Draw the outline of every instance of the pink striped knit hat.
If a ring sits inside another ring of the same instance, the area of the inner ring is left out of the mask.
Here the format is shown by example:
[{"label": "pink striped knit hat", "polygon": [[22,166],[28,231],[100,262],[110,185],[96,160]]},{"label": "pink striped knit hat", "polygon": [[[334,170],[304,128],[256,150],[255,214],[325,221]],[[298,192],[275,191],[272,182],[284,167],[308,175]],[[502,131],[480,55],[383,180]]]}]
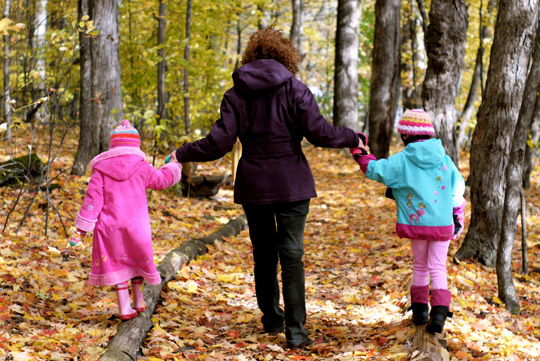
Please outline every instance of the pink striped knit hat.
[{"label": "pink striped knit hat", "polygon": [[434,136],[434,128],[431,122],[430,114],[421,109],[414,109],[412,110],[406,110],[403,114],[398,124],[397,130],[400,134],[409,135],[423,135]]},{"label": "pink striped knit hat", "polygon": [[119,126],[113,131],[111,136],[109,148],[122,147],[140,147],[141,142],[140,137],[138,132],[135,128],[131,126],[129,120],[123,120]]}]

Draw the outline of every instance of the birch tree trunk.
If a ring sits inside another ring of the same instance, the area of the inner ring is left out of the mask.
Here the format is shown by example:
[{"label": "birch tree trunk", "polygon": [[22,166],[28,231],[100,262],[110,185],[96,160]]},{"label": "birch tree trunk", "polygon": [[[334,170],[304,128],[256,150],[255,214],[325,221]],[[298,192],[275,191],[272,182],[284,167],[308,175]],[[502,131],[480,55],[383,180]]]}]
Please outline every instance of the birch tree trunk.
[{"label": "birch tree trunk", "polygon": [[[537,93],[540,83],[540,37],[537,32],[534,44],[533,60],[527,80],[518,120],[513,138],[509,161],[506,170],[506,190],[502,220],[501,240],[498,249],[496,266],[499,298],[505,303],[506,309],[514,315],[518,314],[520,307],[513,280],[512,269],[512,250],[517,228],[517,218],[520,205],[520,196],[522,188],[523,169],[525,150],[527,146],[527,137],[533,116],[533,111],[537,97]],[[538,15],[538,1],[535,8],[534,13]],[[535,23],[535,28],[539,25]]]},{"label": "birch tree trunk", "polygon": [[190,111],[189,107],[190,103],[189,88],[189,72],[190,50],[191,28],[191,24],[192,0],[187,0],[186,21],[186,38],[187,40],[185,48],[184,57],[187,63],[186,67],[184,71],[184,114],[185,130],[186,134],[190,132],[191,128]]},{"label": "birch tree trunk", "polygon": [[303,29],[304,7],[304,0],[292,0],[293,19],[292,21],[290,33],[290,40],[293,45],[298,51],[300,55],[300,61],[298,65],[299,69],[298,74],[296,75],[298,79],[301,79],[301,59],[303,58],[301,36],[302,38]]},{"label": "birch tree trunk", "polygon": [[471,222],[462,246],[455,255],[456,260],[473,258],[486,265],[494,268],[501,234],[501,225],[506,187],[505,175],[512,144],[512,139],[521,105],[533,40],[538,19],[538,0],[526,1],[500,0],[496,27],[484,97],[478,112],[478,120],[473,136],[470,159],[471,208]]},{"label": "birch tree trunk", "polygon": [[[4,75],[4,115],[7,128],[6,131],[6,139],[8,144],[11,145],[12,141],[11,124],[11,118],[12,113],[11,108],[11,100],[10,75],[9,69],[10,45],[9,47],[10,35],[8,34],[3,36],[4,48],[3,77]],[[9,18],[10,14],[10,0],[6,0],[3,15],[4,18]]]},{"label": "birch tree trunk", "polygon": [[354,130],[358,130],[358,71],[359,21],[360,5],[358,0],[338,0],[336,44],[335,57],[335,75],[334,106],[334,125],[348,127]]},{"label": "birch tree trunk", "polygon": [[377,0],[375,6],[375,29],[372,64],[371,93],[368,118],[369,126],[369,133],[368,142],[370,150],[377,158],[388,158],[395,117],[399,100],[401,51],[401,27],[400,20],[401,0]]},{"label": "birch tree trunk", "polygon": [[464,63],[464,59],[468,22],[467,6],[464,0],[432,0],[429,14],[430,22],[426,36],[426,49],[428,57],[428,64],[422,90],[423,109],[431,115],[436,137],[441,140],[446,152],[452,159],[457,166],[459,155],[455,145],[455,134],[457,119],[457,111],[455,107],[455,100],[459,90],[459,86]]}]

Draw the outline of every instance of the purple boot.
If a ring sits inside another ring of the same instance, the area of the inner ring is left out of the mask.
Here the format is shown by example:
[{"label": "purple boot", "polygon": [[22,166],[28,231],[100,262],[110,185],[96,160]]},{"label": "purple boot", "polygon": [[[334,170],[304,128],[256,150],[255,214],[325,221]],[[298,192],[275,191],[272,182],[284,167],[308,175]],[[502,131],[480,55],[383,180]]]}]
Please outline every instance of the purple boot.
[{"label": "purple boot", "polygon": [[428,305],[429,297],[429,285],[421,286],[416,286],[412,285],[410,289],[411,301],[411,309],[413,313],[412,320],[415,325],[425,325],[428,321],[428,313],[429,309]]},{"label": "purple boot", "polygon": [[440,333],[444,330],[445,321],[447,317],[451,317],[454,315],[449,310],[450,303],[451,299],[451,294],[449,290],[443,289],[433,289],[431,295],[431,310],[429,320],[426,328],[428,332],[433,333]]}]

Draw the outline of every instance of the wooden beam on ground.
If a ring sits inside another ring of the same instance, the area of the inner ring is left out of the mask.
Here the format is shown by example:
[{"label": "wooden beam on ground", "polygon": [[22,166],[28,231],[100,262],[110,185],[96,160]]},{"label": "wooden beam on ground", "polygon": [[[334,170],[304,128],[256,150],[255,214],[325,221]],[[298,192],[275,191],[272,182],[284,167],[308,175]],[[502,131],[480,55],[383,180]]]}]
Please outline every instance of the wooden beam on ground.
[{"label": "wooden beam on ground", "polygon": [[148,306],[147,310],[131,320],[121,322],[117,330],[116,334],[106,348],[106,352],[101,356],[100,361],[137,361],[137,353],[148,332],[153,326],[151,319],[155,309],[161,298],[161,292],[167,283],[173,279],[181,268],[195,258],[207,252],[207,245],[213,245],[216,241],[221,240],[225,237],[230,237],[238,234],[248,224],[245,215],[243,215],[230,221],[222,228],[200,239],[194,239],[186,242],[167,254],[157,268],[161,275],[162,281],[160,285],[145,285],[144,291],[144,299]]}]

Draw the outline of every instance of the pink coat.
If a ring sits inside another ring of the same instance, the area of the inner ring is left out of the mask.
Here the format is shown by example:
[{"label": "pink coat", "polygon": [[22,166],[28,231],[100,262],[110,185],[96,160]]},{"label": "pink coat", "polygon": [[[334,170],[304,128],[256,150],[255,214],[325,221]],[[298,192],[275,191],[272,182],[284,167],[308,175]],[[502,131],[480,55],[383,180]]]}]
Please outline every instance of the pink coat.
[{"label": "pink coat", "polygon": [[95,157],[90,164],[93,171],[88,187],[83,205],[75,220],[76,227],[85,231],[94,231],[92,257],[92,270],[89,276],[89,284],[97,286],[115,285],[141,275],[149,284],[158,284],[162,281],[153,259],[152,239],[146,192],[147,188],[159,190],[173,185],[181,179],[181,163],[170,163],[157,170],[148,163],[144,154],[140,149],[132,147],[116,147]]}]

